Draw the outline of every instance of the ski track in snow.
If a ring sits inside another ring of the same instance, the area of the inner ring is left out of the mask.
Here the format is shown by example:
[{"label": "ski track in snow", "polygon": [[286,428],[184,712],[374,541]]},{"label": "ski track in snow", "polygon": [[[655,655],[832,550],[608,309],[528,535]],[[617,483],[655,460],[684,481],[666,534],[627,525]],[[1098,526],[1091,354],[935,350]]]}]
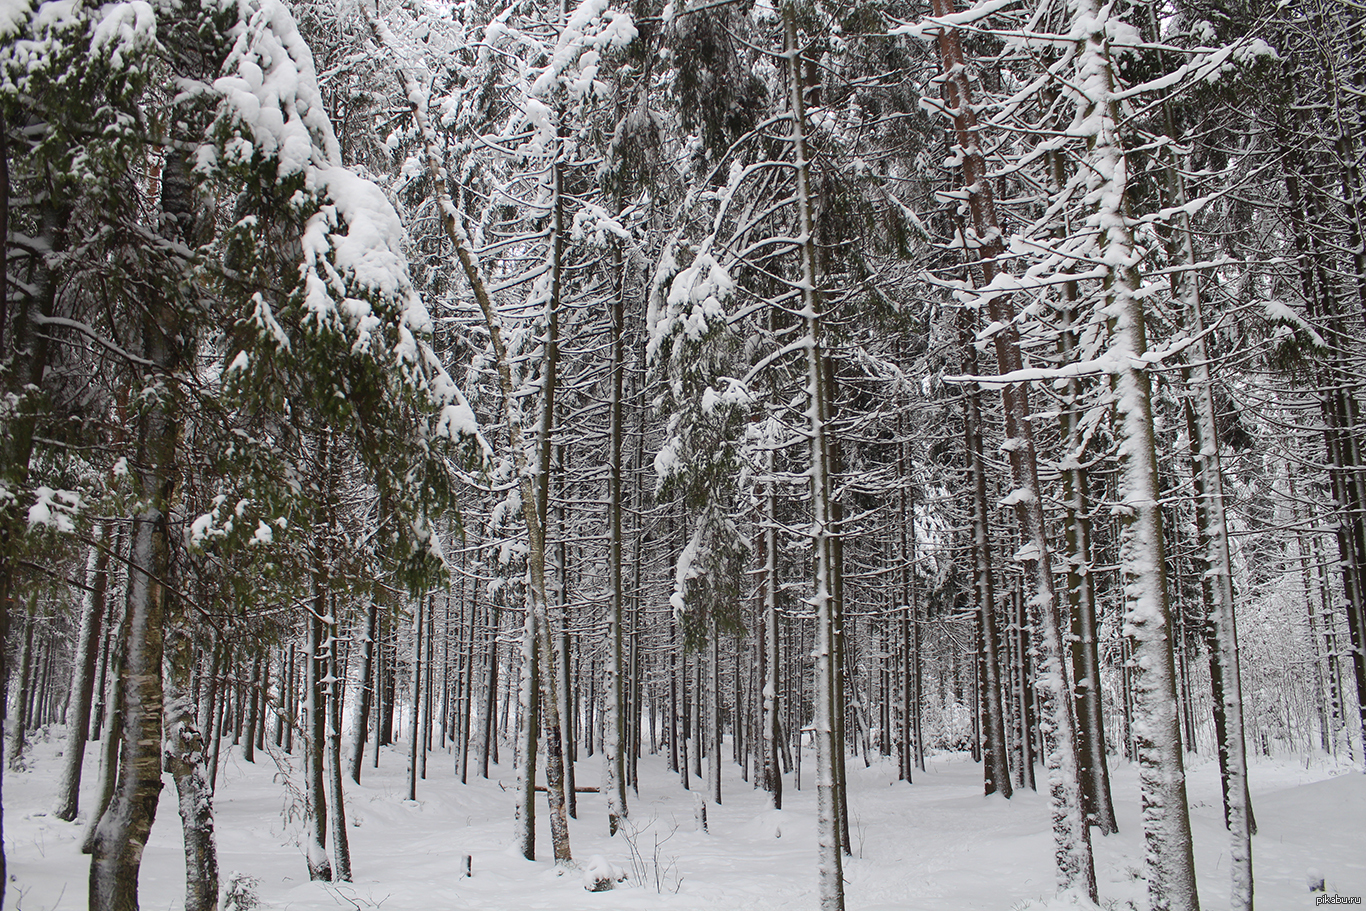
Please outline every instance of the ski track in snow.
[{"label": "ski track in snow", "polygon": [[[607,838],[605,800],[601,794],[578,794],[579,820],[570,822],[575,856],[581,865],[597,854],[627,871],[630,878],[612,891],[589,894],[578,871],[554,868],[544,796],[539,802],[536,863],[524,861],[511,846],[514,770],[509,763],[491,767],[491,781],[456,782],[449,753],[433,751],[415,803],[406,801],[406,750],[385,748],[377,770],[368,750],[360,787],[345,781],[354,884],[308,883],[298,820],[275,760],[259,751],[254,766],[226,746],[214,804],[222,881],[235,871],[257,878],[262,910],[295,911],[382,908],[386,911],[599,911],[754,911],[813,908],[817,904],[814,754],[803,759],[803,791],[785,775],[784,811],[767,810],[765,796],[743,780],[725,747],[723,805],[708,807],[709,835],[694,831],[693,800],[658,755],[641,758],[642,794],[629,793],[638,859],[634,866],[626,838]],[[911,786],[897,780],[892,763],[848,759],[852,859],[845,861],[846,905],[852,911],[1011,911],[1054,894],[1052,843],[1046,795],[1023,790],[1011,800],[981,797],[981,767],[962,754],[933,756]],[[1316,907],[1306,881],[1311,868],[1326,877],[1328,894],[1366,895],[1366,775],[1321,756],[1308,766],[1292,759],[1253,761],[1250,781],[1259,834],[1253,840],[1256,901],[1264,911],[1292,911]],[[85,909],[88,859],[78,851],[97,773],[97,748],[87,748],[80,820],[68,825],[49,815],[65,733],[53,727],[26,754],[27,771],[5,773],[5,844],[11,876],[4,910]],[[1105,909],[1146,909],[1136,766],[1111,758],[1120,835],[1093,838],[1101,903]],[[1228,841],[1222,829],[1217,762],[1188,755],[1188,778],[1202,907],[1228,907]],[[147,911],[182,908],[185,871],[174,787],[167,775],[140,881],[141,907]],[[579,786],[599,782],[600,755],[576,764]],[[460,875],[464,854],[472,855],[472,878]],[[303,781],[296,751],[290,778]]]}]

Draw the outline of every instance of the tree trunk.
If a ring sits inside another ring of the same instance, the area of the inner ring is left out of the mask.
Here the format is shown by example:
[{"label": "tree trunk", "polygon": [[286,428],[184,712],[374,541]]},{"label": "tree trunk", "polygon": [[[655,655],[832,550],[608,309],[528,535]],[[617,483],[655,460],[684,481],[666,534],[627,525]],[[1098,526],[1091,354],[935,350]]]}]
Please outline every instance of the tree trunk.
[{"label": "tree trunk", "polygon": [[109,548],[112,544],[112,523],[105,523],[95,529],[95,541],[88,558],[86,578],[88,590],[84,599],[81,621],[73,664],[66,723],[68,734],[53,815],[69,823],[77,817],[82,765],[90,722],[91,706],[95,682],[95,666],[102,634],[102,622],[105,611],[108,580]]},{"label": "tree trunk", "polygon": [[1113,375],[1119,456],[1121,519],[1120,562],[1123,578],[1126,631],[1134,642],[1136,728],[1151,911],[1195,911],[1198,901],[1177,712],[1177,699],[1158,470],[1151,404],[1150,376],[1142,359],[1147,351],[1145,317],[1134,248],[1126,213],[1126,163],[1118,132],[1118,103],[1110,95],[1116,83],[1106,32],[1108,23],[1089,0],[1075,0],[1075,21],[1086,26],[1084,42],[1077,55],[1077,79],[1095,89],[1078,99],[1078,117],[1094,127],[1089,146],[1087,198],[1097,202],[1099,257],[1110,266],[1105,281],[1104,314],[1110,322],[1111,338],[1108,353],[1120,366]]},{"label": "tree trunk", "polygon": [[763,691],[763,785],[769,793],[772,809],[782,809],[782,783],[779,753],[779,722],[780,716],[779,695],[781,660],[778,608],[779,581],[778,562],[779,544],[778,539],[776,482],[773,477],[774,461],[775,428],[770,428],[764,462],[769,476],[765,483],[764,543],[765,547],[764,603],[764,636],[766,640]]},{"label": "tree trunk", "polygon": [[7,745],[7,763],[10,769],[18,771],[21,765],[29,722],[29,694],[32,684],[34,658],[33,653],[34,632],[37,622],[37,598],[30,598],[27,613],[24,618],[23,631],[17,663],[18,667],[17,691],[12,714],[8,727],[9,741]]},{"label": "tree trunk", "polygon": [[[138,905],[138,876],[143,850],[154,819],[162,781],[163,690],[162,675],[164,631],[172,574],[169,516],[174,504],[178,474],[176,458],[181,439],[181,420],[176,389],[172,386],[144,411],[137,423],[135,471],[141,508],[132,518],[123,664],[123,714],[119,779],[114,793],[96,825],[91,845],[92,858],[88,894],[91,911],[134,911]],[[167,289],[145,305],[142,323],[142,353],[162,377],[176,377],[193,354],[193,342]],[[189,164],[181,152],[171,152],[162,170],[161,212],[188,227],[196,205]]]},{"label": "tree trunk", "polygon": [[372,599],[368,604],[366,631],[363,643],[359,681],[359,696],[356,700],[352,719],[353,737],[349,768],[349,773],[355,784],[360,782],[365,749],[368,739],[368,725],[374,699],[375,682],[374,659],[378,629],[379,605]]},{"label": "tree trunk", "polygon": [[615,835],[622,820],[628,813],[624,756],[627,744],[622,681],[622,617],[624,603],[622,521],[622,482],[624,343],[623,339],[625,310],[626,276],[622,268],[619,248],[614,248],[614,262],[620,286],[612,304],[609,420],[608,489],[608,560],[609,616],[606,702],[602,791],[606,795],[609,835]]},{"label": "tree trunk", "polygon": [[[1007,752],[1006,722],[1002,702],[1001,658],[996,620],[996,597],[991,559],[990,518],[981,432],[980,392],[974,385],[964,389],[964,446],[968,461],[969,479],[972,489],[972,525],[974,566],[973,575],[977,609],[976,616],[982,650],[982,678],[981,701],[985,732],[984,791],[986,795],[999,792],[1008,799],[1013,795]],[[978,368],[970,313],[964,308],[959,315],[959,343],[964,375],[976,375]]]},{"label": "tree trunk", "polygon": [[[1007,499],[1014,503],[1024,539],[1021,557],[1033,568],[1033,597],[1041,620],[1040,665],[1036,679],[1048,723],[1049,741],[1047,754],[1059,890],[1078,889],[1095,902],[1097,896],[1089,832],[1081,806],[1075,726],[1064,658],[1065,652],[1059,607],[1055,594],[1026,386],[1022,382],[1002,385],[1007,447],[1015,489]],[[979,240],[978,255],[986,286],[990,286],[997,273],[996,257],[1003,252],[1002,236],[982,149],[958,30],[942,27],[938,39],[948,109],[951,114],[972,226]],[[1001,294],[988,295],[989,318],[1003,329],[994,335],[998,371],[1005,375],[1019,369],[1021,363],[1013,304]],[[943,18],[953,13],[953,0],[933,0],[934,14]]]},{"label": "tree trunk", "polygon": [[844,899],[839,814],[840,804],[835,732],[836,660],[832,611],[832,525],[828,431],[830,404],[822,348],[821,309],[809,161],[806,143],[805,99],[794,8],[783,6],[784,42],[790,97],[790,144],[792,149],[797,185],[796,195],[801,242],[801,314],[807,333],[807,396],[808,400],[812,521],[811,539],[816,561],[813,599],[816,615],[814,696],[817,757],[818,894],[821,911],[843,911]]},{"label": "tree trunk", "polygon": [[310,881],[332,881],[332,870],[326,847],[327,835],[327,811],[324,754],[326,731],[326,696],[323,687],[322,627],[326,616],[328,597],[324,562],[320,544],[314,543],[313,598],[308,610],[304,658],[305,673],[304,690],[305,699],[304,752],[305,794],[304,830],[306,860]]},{"label": "tree trunk", "polygon": [[205,745],[197,724],[195,705],[191,690],[191,678],[198,650],[185,627],[184,609],[176,611],[166,642],[166,677],[167,683],[165,764],[177,787],[179,813],[182,824],[186,877],[185,911],[217,911],[219,876],[212,807],[212,796],[205,761]]},{"label": "tree trunk", "polygon": [[262,655],[260,651],[255,651],[252,661],[250,678],[246,694],[246,717],[245,721],[246,735],[243,744],[243,760],[249,762],[255,762],[256,733],[264,701],[261,684],[262,666]]},{"label": "tree trunk", "polygon": [[422,748],[420,741],[421,730],[420,725],[421,692],[423,653],[423,633],[425,606],[421,598],[413,606],[413,636],[411,666],[411,714],[409,720],[410,743],[409,748],[408,801],[416,801],[416,786],[419,775],[419,754]]},{"label": "tree trunk", "polygon": [[488,642],[486,646],[486,684],[484,694],[484,706],[481,717],[479,760],[481,778],[488,779],[492,743],[494,736],[494,717],[497,709],[499,632],[501,624],[501,612],[498,604],[492,604],[489,609],[490,619],[488,623]]},{"label": "tree trunk", "polygon": [[333,853],[332,875],[335,882],[351,882],[352,876],[343,794],[341,735],[341,705],[340,692],[345,685],[346,675],[338,655],[340,640],[337,635],[338,621],[334,602],[326,628],[327,633],[326,658],[327,681],[326,692],[326,762],[327,780],[326,799],[332,810],[328,818]]}]

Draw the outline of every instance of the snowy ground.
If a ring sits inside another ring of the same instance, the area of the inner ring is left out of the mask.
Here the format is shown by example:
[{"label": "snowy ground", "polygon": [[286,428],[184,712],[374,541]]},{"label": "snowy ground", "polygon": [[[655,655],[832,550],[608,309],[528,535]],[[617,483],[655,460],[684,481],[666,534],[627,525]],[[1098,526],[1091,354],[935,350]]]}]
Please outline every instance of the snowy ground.
[{"label": "snowy ground", "polygon": [[[694,831],[693,800],[658,757],[644,757],[640,766],[644,788],[631,804],[635,838],[608,838],[601,795],[579,794],[578,821],[570,823],[575,857],[584,866],[597,854],[625,870],[630,878],[613,892],[588,893],[580,873],[557,871],[550,861],[526,862],[511,849],[512,767],[497,768],[491,781],[462,786],[453,780],[447,753],[433,753],[415,803],[406,801],[406,758],[401,752],[384,752],[379,770],[366,766],[361,787],[348,784],[347,805],[354,885],[310,884],[297,841],[300,824],[276,762],[262,754],[254,766],[232,751],[220,772],[215,808],[222,875],[237,871],[258,879],[261,908],[295,911],[382,908],[386,911],[652,909],[714,911],[815,908],[814,790],[797,791],[788,775],[784,811],[770,811],[732,763],[725,766],[724,805],[709,807],[710,835]],[[1011,911],[1052,895],[1053,871],[1046,797],[1027,791],[1010,800],[980,797],[980,767],[963,755],[937,756],[911,786],[896,781],[893,766],[849,761],[852,857],[844,867],[849,911]],[[1251,784],[1259,834],[1254,840],[1257,905],[1266,911],[1292,911],[1316,907],[1306,879],[1312,869],[1325,876],[1328,894],[1366,896],[1366,777],[1341,763],[1254,763]],[[84,818],[68,825],[48,815],[64,734],[55,728],[27,754],[29,771],[5,773],[5,843],[11,877],[4,910],[85,909],[88,859],[78,852]],[[1113,770],[1121,833],[1095,842],[1101,905],[1108,909],[1145,908],[1136,769],[1120,761]],[[1220,822],[1217,765],[1194,757],[1188,775],[1202,904],[1207,909],[1227,908],[1227,849]],[[143,864],[140,885],[143,911],[179,910],[183,899],[183,862],[173,786],[168,778]],[[593,758],[578,765],[579,784],[597,784],[599,764]],[[538,823],[538,856],[550,857],[544,803]],[[95,779],[94,749],[89,749],[82,806]],[[461,876],[462,855],[472,855],[472,878]],[[803,785],[810,785],[814,761],[806,760]]]}]

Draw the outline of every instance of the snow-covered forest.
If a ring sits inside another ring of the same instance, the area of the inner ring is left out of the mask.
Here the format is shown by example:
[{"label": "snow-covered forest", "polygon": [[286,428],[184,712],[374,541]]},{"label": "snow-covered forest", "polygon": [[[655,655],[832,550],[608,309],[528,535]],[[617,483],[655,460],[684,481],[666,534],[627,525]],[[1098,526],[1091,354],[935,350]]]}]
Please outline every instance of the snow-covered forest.
[{"label": "snow-covered forest", "polygon": [[1366,892],[1366,430],[1366,8],[1350,0],[535,0],[0,0],[0,631],[5,720],[0,896],[6,909],[493,908],[1116,908],[1149,911],[1301,906]]}]

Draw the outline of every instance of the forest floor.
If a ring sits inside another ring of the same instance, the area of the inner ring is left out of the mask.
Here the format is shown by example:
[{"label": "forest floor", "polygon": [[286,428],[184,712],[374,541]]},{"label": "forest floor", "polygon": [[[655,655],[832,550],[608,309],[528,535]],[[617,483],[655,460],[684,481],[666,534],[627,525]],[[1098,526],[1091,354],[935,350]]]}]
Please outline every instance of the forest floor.
[{"label": "forest floor", "polygon": [[[641,759],[642,792],[630,795],[633,836],[608,838],[602,795],[581,793],[571,830],[574,856],[583,868],[599,855],[629,875],[613,892],[589,893],[581,872],[523,860],[512,847],[513,768],[494,767],[490,780],[461,785],[453,778],[449,754],[433,752],[415,802],[407,801],[406,752],[383,750],[378,770],[367,761],[359,787],[347,780],[346,807],[354,884],[309,883],[301,850],[297,796],[301,774],[288,757],[260,754],[252,765],[234,748],[223,760],[214,804],[223,881],[235,872],[254,878],[262,910],[321,911],[382,908],[386,911],[533,911],[814,909],[817,903],[813,756],[803,762],[803,790],[787,775],[783,811],[766,810],[765,796],[743,781],[734,763],[724,764],[723,806],[708,806],[709,835],[695,829],[693,799],[657,755]],[[852,854],[844,866],[849,911],[1015,911],[1043,904],[1055,889],[1047,795],[1024,790],[1010,800],[981,797],[981,768],[964,754],[934,755],[912,785],[897,781],[892,763],[849,761],[849,795]],[[1329,895],[1366,896],[1366,776],[1340,760],[1255,760],[1249,777],[1259,833],[1253,840],[1257,906],[1266,911],[1294,911],[1316,907],[1307,879],[1322,875]],[[79,852],[85,814],[71,825],[49,815],[65,732],[55,727],[41,734],[26,756],[27,770],[4,774],[4,830],[10,877],[4,910],[85,909],[88,859]],[[1120,834],[1094,840],[1101,907],[1146,910],[1136,767],[1119,759],[1112,768]],[[1189,755],[1188,779],[1202,907],[1228,908],[1228,853],[1222,826],[1216,762]],[[167,777],[139,883],[143,911],[179,910],[183,903],[184,865],[174,786]],[[88,749],[81,806],[89,807],[97,771],[94,748]],[[544,801],[537,819],[537,857],[551,857]],[[597,785],[600,765],[596,756],[577,765],[579,786]],[[462,877],[462,856],[472,856],[472,877]]]}]

